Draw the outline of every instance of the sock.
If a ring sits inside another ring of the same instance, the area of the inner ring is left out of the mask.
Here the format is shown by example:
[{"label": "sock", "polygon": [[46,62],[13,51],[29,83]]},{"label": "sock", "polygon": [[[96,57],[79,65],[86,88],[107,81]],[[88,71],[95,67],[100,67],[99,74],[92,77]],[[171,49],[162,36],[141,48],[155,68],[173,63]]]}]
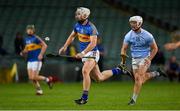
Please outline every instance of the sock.
[{"label": "sock", "polygon": [[152,76],[153,77],[159,76],[160,75],[159,72],[155,71],[150,73]]},{"label": "sock", "polygon": [[49,82],[49,78],[46,77],[45,80],[45,82]]},{"label": "sock", "polygon": [[112,69],[113,75],[115,75],[122,74],[123,72],[118,68],[114,68]]},{"label": "sock", "polygon": [[133,94],[132,99],[136,102],[138,95],[134,93]]},{"label": "sock", "polygon": [[88,98],[88,91],[86,91],[84,90],[81,98],[84,100],[87,100]]},{"label": "sock", "polygon": [[37,87],[36,90],[42,90],[41,87]]}]

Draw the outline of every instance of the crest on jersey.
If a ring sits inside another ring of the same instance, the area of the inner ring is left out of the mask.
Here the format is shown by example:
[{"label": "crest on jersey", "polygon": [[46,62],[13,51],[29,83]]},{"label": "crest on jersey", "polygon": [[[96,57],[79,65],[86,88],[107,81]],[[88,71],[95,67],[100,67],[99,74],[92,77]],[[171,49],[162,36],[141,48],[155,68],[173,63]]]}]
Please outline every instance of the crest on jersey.
[{"label": "crest on jersey", "polygon": [[81,28],[80,33],[84,33],[84,30],[82,29]]}]

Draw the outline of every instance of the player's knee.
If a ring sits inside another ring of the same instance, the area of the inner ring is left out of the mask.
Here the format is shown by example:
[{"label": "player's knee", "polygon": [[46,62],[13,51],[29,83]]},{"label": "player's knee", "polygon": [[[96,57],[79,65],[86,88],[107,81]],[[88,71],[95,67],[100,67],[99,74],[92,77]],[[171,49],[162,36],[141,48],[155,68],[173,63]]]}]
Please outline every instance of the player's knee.
[{"label": "player's knee", "polygon": [[135,79],[135,83],[139,82],[139,77],[136,76]]},{"label": "player's knee", "polygon": [[34,80],[38,80],[38,75],[34,75]]},{"label": "player's knee", "polygon": [[85,76],[89,75],[89,71],[87,69],[83,69],[82,72],[83,76]]},{"label": "player's knee", "polygon": [[31,81],[35,80],[34,77],[35,76],[29,76],[29,80],[33,80]]},{"label": "player's knee", "polygon": [[98,83],[102,81],[98,78],[97,78],[93,80]]},{"label": "player's knee", "polygon": [[135,78],[135,84],[140,85],[144,84],[143,83],[140,76],[138,75],[136,75]]},{"label": "player's knee", "polygon": [[142,71],[138,71],[138,76],[143,76],[143,72]]},{"label": "player's knee", "polygon": [[135,81],[135,84],[139,86],[143,84],[141,80],[137,80],[139,81]]},{"label": "player's knee", "polygon": [[139,76],[136,72],[134,76],[136,82],[137,80],[138,82]]},{"label": "player's knee", "polygon": [[29,76],[29,79],[32,80],[37,80],[37,75],[33,75]]},{"label": "player's knee", "polygon": [[104,80],[102,78],[98,77],[96,78],[96,82],[102,82]]}]

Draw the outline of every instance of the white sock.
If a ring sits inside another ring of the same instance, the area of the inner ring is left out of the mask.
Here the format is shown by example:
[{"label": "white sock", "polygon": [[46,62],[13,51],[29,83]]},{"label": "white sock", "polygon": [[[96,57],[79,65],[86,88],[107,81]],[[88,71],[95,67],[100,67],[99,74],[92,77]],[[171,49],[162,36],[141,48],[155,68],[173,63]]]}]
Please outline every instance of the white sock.
[{"label": "white sock", "polygon": [[45,81],[48,82],[49,82],[49,78],[46,78]]},{"label": "white sock", "polygon": [[132,99],[136,102],[138,95],[134,93],[133,94]]},{"label": "white sock", "polygon": [[159,76],[160,75],[159,72],[155,71],[150,73],[152,76],[153,77]]},{"label": "white sock", "polygon": [[41,87],[37,87],[36,90],[42,90]]}]

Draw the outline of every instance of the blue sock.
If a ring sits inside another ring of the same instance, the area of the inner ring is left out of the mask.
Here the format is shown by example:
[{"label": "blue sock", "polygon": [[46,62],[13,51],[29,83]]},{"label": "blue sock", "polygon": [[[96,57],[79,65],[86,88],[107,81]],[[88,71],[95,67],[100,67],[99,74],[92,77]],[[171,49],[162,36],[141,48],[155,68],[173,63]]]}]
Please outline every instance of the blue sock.
[{"label": "blue sock", "polygon": [[112,69],[113,75],[116,75],[124,73],[121,71],[123,70],[121,70],[118,68],[114,68]]},{"label": "blue sock", "polygon": [[88,91],[86,91],[84,90],[81,98],[84,100],[87,100],[88,98]]}]

